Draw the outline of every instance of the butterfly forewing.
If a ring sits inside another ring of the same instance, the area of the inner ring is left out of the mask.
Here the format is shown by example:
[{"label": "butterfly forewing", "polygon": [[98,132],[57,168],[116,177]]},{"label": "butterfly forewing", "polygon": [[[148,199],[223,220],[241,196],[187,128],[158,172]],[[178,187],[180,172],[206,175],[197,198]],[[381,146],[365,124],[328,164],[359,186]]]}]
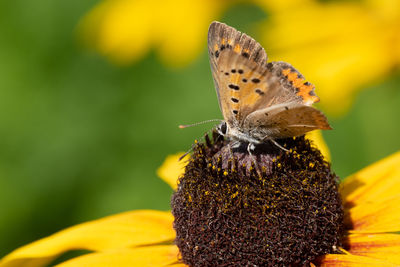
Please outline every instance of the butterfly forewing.
[{"label": "butterfly forewing", "polygon": [[270,83],[274,80],[265,68],[260,68],[257,64],[246,59],[244,60],[242,56],[228,50],[223,52],[218,60],[218,72],[217,78],[219,90],[220,104],[224,117],[227,121],[237,125],[249,114],[257,109],[268,105],[268,103],[272,98],[273,94],[270,87],[274,83]]},{"label": "butterfly forewing", "polygon": [[249,91],[244,89],[246,84],[252,78],[251,74],[254,74],[254,78],[258,77],[258,80],[263,75],[264,69],[259,67],[265,65],[267,60],[267,56],[262,46],[253,39],[245,34],[241,33],[235,29],[219,22],[213,22],[210,27],[208,37],[208,47],[211,67],[217,93],[221,110],[226,121],[236,124],[239,121],[244,118],[242,103],[245,103],[245,99],[241,99],[242,104],[237,102],[243,96],[252,97],[244,93]]}]

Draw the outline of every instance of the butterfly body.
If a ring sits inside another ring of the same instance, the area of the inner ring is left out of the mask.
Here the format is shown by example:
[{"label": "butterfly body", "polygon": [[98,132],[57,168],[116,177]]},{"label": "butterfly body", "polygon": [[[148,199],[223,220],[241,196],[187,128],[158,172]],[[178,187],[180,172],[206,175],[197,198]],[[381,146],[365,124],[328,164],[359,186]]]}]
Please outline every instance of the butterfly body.
[{"label": "butterfly body", "polygon": [[220,133],[235,141],[259,144],[269,140],[298,136],[315,129],[331,129],[324,114],[310,105],[320,100],[314,93],[314,86],[306,81],[302,75],[288,63],[282,62],[267,62],[267,55],[261,45],[250,37],[222,23],[214,22],[210,26],[208,37],[208,46],[211,69],[221,110],[224,118],[223,123],[217,128]]}]

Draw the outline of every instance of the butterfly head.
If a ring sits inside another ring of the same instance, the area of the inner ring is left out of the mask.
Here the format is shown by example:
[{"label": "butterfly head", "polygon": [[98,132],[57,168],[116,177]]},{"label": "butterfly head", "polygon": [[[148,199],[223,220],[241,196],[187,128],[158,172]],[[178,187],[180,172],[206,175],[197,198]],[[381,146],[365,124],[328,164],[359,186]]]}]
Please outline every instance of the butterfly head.
[{"label": "butterfly head", "polygon": [[228,132],[228,126],[226,122],[224,121],[223,121],[218,125],[217,125],[216,129],[219,134],[223,136],[226,136]]}]

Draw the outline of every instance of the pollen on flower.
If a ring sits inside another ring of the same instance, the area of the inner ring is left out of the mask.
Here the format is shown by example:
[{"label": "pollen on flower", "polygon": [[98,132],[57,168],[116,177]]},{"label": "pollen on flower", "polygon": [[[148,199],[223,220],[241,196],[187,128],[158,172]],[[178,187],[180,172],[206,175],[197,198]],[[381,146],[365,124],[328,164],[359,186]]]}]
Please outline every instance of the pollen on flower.
[{"label": "pollen on flower", "polygon": [[248,154],[246,144],[232,151],[225,139],[214,132],[211,140],[207,135],[204,143],[197,143],[194,147],[191,157],[195,161],[189,161],[184,174],[179,180],[180,184],[171,201],[177,245],[184,263],[190,266],[294,266],[307,265],[318,256],[335,252],[333,247],[340,247],[343,230],[343,210],[338,189],[338,178],[331,170],[329,165],[318,150],[310,146],[310,142],[302,137],[279,140],[280,144],[286,143],[287,147],[297,153],[287,153],[274,145],[267,144],[257,147],[252,155]]}]

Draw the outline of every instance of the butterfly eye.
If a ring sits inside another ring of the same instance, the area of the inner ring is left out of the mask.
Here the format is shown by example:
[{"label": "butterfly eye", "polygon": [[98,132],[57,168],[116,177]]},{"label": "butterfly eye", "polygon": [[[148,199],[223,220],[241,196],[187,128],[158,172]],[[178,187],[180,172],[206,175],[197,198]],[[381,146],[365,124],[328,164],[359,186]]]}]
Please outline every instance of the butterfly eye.
[{"label": "butterfly eye", "polygon": [[219,134],[224,135],[226,135],[227,131],[227,126],[226,122],[222,122],[222,123],[218,125],[217,130],[219,133]]}]

